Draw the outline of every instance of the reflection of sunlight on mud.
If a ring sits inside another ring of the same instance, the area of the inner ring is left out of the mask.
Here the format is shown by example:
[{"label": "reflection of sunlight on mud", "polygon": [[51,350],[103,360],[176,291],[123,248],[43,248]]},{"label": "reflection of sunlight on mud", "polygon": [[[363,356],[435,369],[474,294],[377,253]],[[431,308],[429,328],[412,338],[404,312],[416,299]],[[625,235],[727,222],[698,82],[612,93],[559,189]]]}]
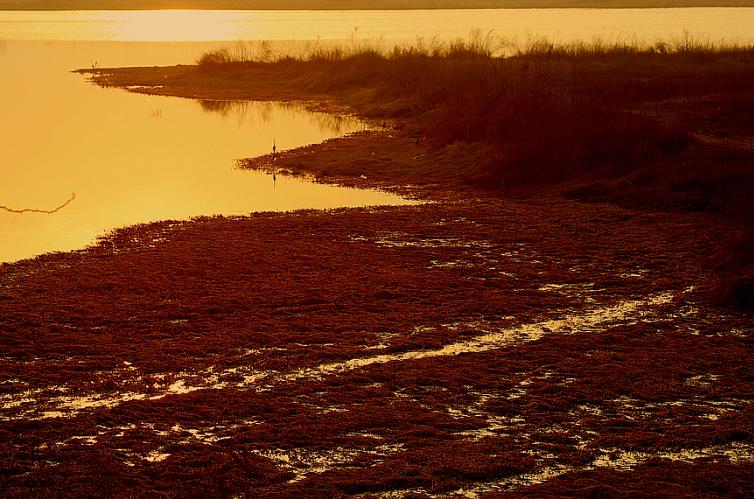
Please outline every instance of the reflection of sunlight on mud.
[{"label": "reflection of sunlight on mud", "polygon": [[741,442],[734,442],[728,444],[711,447],[694,449],[668,450],[650,453],[646,452],[629,451],[617,449],[602,449],[604,453],[595,459],[592,464],[596,467],[608,467],[623,471],[629,471],[649,460],[658,458],[684,462],[691,462],[697,459],[718,458],[723,458],[733,463],[742,462],[752,462],[754,458],[754,444]]},{"label": "reflection of sunlight on mud", "polygon": [[[444,248],[489,248],[493,245],[488,241],[482,240],[472,240],[468,241],[452,237],[450,238],[412,238],[408,234],[396,233],[385,233],[374,241],[375,244],[386,247],[425,248],[441,247]],[[359,241],[368,241],[369,239],[353,235],[352,240]]]},{"label": "reflection of sunlight on mud", "polygon": [[[484,494],[507,491],[512,492],[531,485],[540,484],[568,473],[589,471],[602,467],[608,467],[623,471],[629,471],[651,460],[657,458],[688,463],[698,459],[720,459],[736,463],[749,463],[754,462],[754,444],[737,442],[729,444],[697,449],[667,450],[654,453],[647,453],[628,451],[623,451],[615,449],[606,450],[589,464],[579,467],[556,463],[541,467],[537,471],[525,473],[492,482],[484,482],[447,492],[447,496],[458,496],[472,498],[477,498]],[[406,489],[387,492],[384,497],[407,497],[414,493],[425,494],[429,492],[422,489]]]},{"label": "reflection of sunlight on mud", "polygon": [[[202,372],[157,374],[138,378],[145,384],[153,387],[154,393],[127,392],[110,394],[91,394],[80,396],[49,396],[49,394],[65,392],[68,388],[57,386],[0,396],[0,410],[4,411],[3,419],[43,419],[55,417],[72,416],[82,411],[105,407],[112,408],[129,401],[152,400],[203,390],[213,390],[229,388],[242,389],[267,390],[279,384],[321,379],[378,364],[411,361],[432,358],[484,352],[537,340],[549,334],[596,333],[608,326],[652,319],[652,307],[670,303],[675,295],[672,291],[652,295],[642,300],[628,300],[594,309],[583,314],[511,327],[500,327],[489,321],[476,321],[468,326],[485,334],[449,344],[435,350],[416,350],[399,353],[368,356],[303,368],[287,373],[280,373],[276,371],[258,371],[241,367],[236,367],[223,370],[212,367]],[[27,409],[11,415],[6,413],[16,407]],[[121,372],[128,373],[133,372],[133,366],[128,366]]]},{"label": "reflection of sunlight on mud", "polygon": [[123,88],[125,88],[132,91],[137,91],[142,90],[146,91],[149,90],[153,90],[163,88],[163,86],[161,85],[130,85]]},{"label": "reflection of sunlight on mud", "polygon": [[584,332],[596,332],[607,324],[623,321],[636,321],[647,317],[651,312],[644,307],[669,303],[673,297],[673,292],[655,294],[647,300],[627,300],[616,305],[599,308],[582,315],[571,316],[567,318],[522,325],[508,329],[499,330],[464,341],[449,344],[437,350],[421,350],[352,359],[342,362],[321,365],[313,368],[306,368],[283,376],[285,381],[295,381],[308,378],[318,379],[324,376],[345,372],[377,364],[398,361],[406,361],[471,353],[479,353],[525,342],[535,341],[548,334]]},{"label": "reflection of sunlight on mud", "polygon": [[538,291],[551,292],[556,292],[564,294],[575,294],[579,295],[585,292],[593,292],[594,283],[568,283],[566,284],[547,284],[539,287]]},{"label": "reflection of sunlight on mud", "polygon": [[[652,402],[629,398],[624,396],[618,399],[605,402],[615,413],[629,421],[643,420],[662,421],[672,422],[674,415],[667,412],[668,409],[679,408],[689,411],[698,418],[703,419],[716,420],[724,414],[739,411],[753,403],[754,401],[730,398],[723,400],[708,400],[701,398],[688,398],[674,401]],[[665,412],[666,416],[659,416]],[[697,379],[703,377],[697,375]]]},{"label": "reflection of sunlight on mud", "polygon": [[332,450],[320,451],[312,451],[300,448],[290,449],[258,450],[253,453],[271,460],[277,465],[294,473],[294,478],[290,480],[291,483],[299,481],[311,474],[320,474],[341,467],[350,467],[357,458],[361,460],[365,457],[371,457],[376,463],[382,460],[387,456],[400,452],[404,446],[400,444],[380,444],[367,449],[350,449],[339,447]]},{"label": "reflection of sunlight on mud", "polygon": [[160,462],[164,460],[170,456],[170,454],[165,453],[161,453],[158,451],[152,451],[144,457],[145,460],[151,462]]}]

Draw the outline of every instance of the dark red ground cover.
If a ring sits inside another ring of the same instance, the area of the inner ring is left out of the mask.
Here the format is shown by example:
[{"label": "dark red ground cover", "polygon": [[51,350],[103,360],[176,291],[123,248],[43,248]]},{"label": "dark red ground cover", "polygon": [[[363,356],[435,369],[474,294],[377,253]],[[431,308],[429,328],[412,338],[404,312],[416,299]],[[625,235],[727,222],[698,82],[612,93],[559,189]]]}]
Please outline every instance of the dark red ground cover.
[{"label": "dark red ground cover", "polygon": [[[654,491],[659,495],[750,495],[754,428],[751,317],[707,303],[703,289],[714,277],[705,260],[731,228],[706,215],[643,212],[560,199],[504,200],[479,197],[419,206],[285,214],[261,213],[238,219],[212,218],[183,223],[165,222],[119,230],[96,247],[82,252],[52,255],[0,267],[0,419],[0,489],[2,496],[128,496],[132,495],[289,497],[395,493],[402,496],[453,493],[612,496]],[[488,333],[522,330],[533,323],[540,334],[481,350],[415,358],[409,356],[475,340]],[[598,310],[631,301],[644,302],[633,312],[588,326],[579,320]],[[65,397],[83,397],[116,402],[75,409]],[[620,465],[623,453],[643,453],[636,464]],[[348,360],[393,355],[356,368]],[[577,320],[573,329],[545,324],[569,318]],[[667,294],[665,302],[651,305],[648,298]],[[142,395],[138,400],[121,399],[127,393]],[[684,460],[678,452],[699,452]]]}]

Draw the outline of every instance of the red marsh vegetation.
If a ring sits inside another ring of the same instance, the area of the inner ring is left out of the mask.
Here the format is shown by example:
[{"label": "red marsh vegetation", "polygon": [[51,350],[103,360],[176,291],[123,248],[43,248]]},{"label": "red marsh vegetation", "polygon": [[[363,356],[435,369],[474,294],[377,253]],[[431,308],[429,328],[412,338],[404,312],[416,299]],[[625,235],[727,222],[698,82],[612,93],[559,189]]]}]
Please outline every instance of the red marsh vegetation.
[{"label": "red marsh vegetation", "polygon": [[543,495],[592,490],[610,495],[650,487],[663,494],[693,494],[707,489],[739,496],[750,493],[752,432],[751,321],[709,306],[693,288],[712,278],[698,258],[713,251],[725,227],[701,224],[699,215],[651,213],[557,199],[503,201],[490,198],[412,207],[253,215],[242,219],[214,218],[182,223],[166,222],[120,230],[94,248],[77,253],[51,255],[0,268],[0,328],[3,347],[0,440],[3,495],[168,495],[333,496],[356,493],[408,495],[503,492]]},{"label": "red marsh vegetation", "polygon": [[326,182],[388,188],[430,201],[419,206],[285,213],[158,223],[118,230],[87,251],[49,255],[0,267],[0,493],[5,496],[160,495],[176,496],[333,497],[352,495],[403,497],[598,496],[751,496],[754,491],[754,377],[752,369],[751,264],[751,99],[746,82],[754,71],[751,49],[688,46],[559,48],[540,44],[505,59],[492,57],[482,39],[475,44],[348,54],[329,52],[271,61],[235,61],[229,52],[208,55],[197,67],[97,70],[94,81],[113,86],[141,85],[137,91],[211,99],[313,100],[332,109],[348,108],[385,126],[327,143],[242,162],[247,167],[312,175]]}]

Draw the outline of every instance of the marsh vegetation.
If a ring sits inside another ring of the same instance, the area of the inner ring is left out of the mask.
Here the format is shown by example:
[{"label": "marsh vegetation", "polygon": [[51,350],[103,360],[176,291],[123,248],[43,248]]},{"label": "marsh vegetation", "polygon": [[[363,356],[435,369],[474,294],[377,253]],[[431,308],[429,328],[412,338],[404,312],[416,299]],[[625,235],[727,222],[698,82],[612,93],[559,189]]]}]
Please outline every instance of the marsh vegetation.
[{"label": "marsh vegetation", "polygon": [[[597,41],[556,44],[543,39],[517,43],[476,31],[470,38],[447,42],[417,40],[417,44],[385,48],[367,40],[334,47],[310,46],[300,52],[275,55],[264,43],[236,46],[205,54],[198,62],[197,71],[208,80],[231,75],[238,86],[250,81],[272,79],[309,93],[331,95],[363,116],[384,122],[392,120],[407,134],[432,142],[434,152],[443,151],[461,159],[435,162],[432,170],[421,174],[500,192],[553,188],[565,190],[567,195],[585,200],[614,202],[625,206],[718,213],[741,221],[741,228],[719,252],[724,280],[738,283],[712,286],[729,301],[752,305],[753,252],[747,251],[754,237],[750,228],[754,195],[754,101],[749,82],[754,81],[754,45],[715,43],[687,34],[679,39],[650,43]],[[327,174],[338,173],[329,166]]]}]

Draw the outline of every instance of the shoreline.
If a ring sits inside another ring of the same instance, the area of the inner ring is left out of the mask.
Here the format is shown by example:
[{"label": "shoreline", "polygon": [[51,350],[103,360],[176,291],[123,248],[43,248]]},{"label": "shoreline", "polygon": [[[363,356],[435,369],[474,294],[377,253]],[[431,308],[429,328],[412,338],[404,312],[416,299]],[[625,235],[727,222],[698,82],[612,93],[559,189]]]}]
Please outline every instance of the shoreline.
[{"label": "shoreline", "polygon": [[[7,471],[0,476],[0,486],[11,495],[24,492],[117,495],[170,492],[183,495],[332,496],[355,494],[409,496],[509,494],[545,497],[569,493],[690,495],[712,490],[741,497],[752,493],[754,389],[750,374],[751,314],[711,303],[706,290],[716,279],[713,257],[741,222],[718,214],[579,199],[573,194],[582,181],[501,191],[480,187],[477,167],[488,152],[477,145],[456,143],[439,148],[408,120],[397,120],[386,131],[370,131],[279,154],[274,167],[343,185],[381,187],[431,201],[420,205],[202,218],[187,222],[166,221],[119,229],[93,248],[0,266],[0,340],[3,345],[0,392],[0,446]],[[264,156],[242,164],[263,171],[272,163]],[[162,78],[161,69],[146,69],[141,76]],[[203,92],[186,85],[175,92]]]},{"label": "shoreline", "polygon": [[[361,8],[348,5],[333,5],[318,7],[280,7],[280,1],[275,5],[266,6],[262,5],[251,8],[238,8],[242,5],[233,6],[231,2],[216,2],[228,6],[224,7],[189,6],[180,9],[167,5],[162,7],[151,5],[138,6],[139,0],[131,0],[132,7],[123,6],[123,1],[116,5],[107,5],[107,1],[100,0],[101,6],[92,7],[64,8],[66,1],[58,2],[59,8],[29,5],[29,0],[19,4],[11,0],[5,0],[0,6],[0,11],[18,11],[41,12],[76,10],[85,12],[101,10],[114,11],[186,10],[270,11],[359,11],[444,10],[513,10],[574,9],[593,10],[662,9],[700,8],[747,8],[754,7],[752,0],[732,0],[715,2],[690,0],[693,5],[689,5],[689,0],[679,2],[675,1],[630,0],[615,4],[604,0],[544,1],[537,3],[522,3],[516,0],[488,1],[483,0],[468,6],[452,6],[453,1],[444,2],[445,6],[437,6],[437,1],[424,3],[420,1],[407,6],[405,1],[397,3],[388,0],[383,2],[383,6],[374,8]],[[14,4],[24,8],[13,8]],[[297,3],[288,1],[289,5]]]}]

